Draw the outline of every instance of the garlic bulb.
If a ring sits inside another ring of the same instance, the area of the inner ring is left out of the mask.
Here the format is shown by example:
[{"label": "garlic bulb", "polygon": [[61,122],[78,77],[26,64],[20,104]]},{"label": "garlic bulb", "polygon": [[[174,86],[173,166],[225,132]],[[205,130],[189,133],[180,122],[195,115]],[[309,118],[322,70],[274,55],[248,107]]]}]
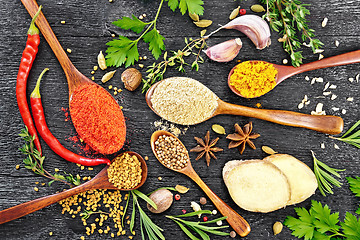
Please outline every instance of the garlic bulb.
[{"label": "garlic bulb", "polygon": [[222,29],[235,29],[245,34],[255,45],[259,50],[263,49],[271,44],[270,35],[271,37],[270,29],[266,21],[256,15],[247,14],[249,15],[244,15],[236,18],[231,21],[208,35],[204,37],[206,39],[218,31]]},{"label": "garlic bulb", "polygon": [[214,61],[221,62],[228,62],[234,59],[238,54],[242,46],[242,42],[240,38],[236,38],[236,39],[229,40],[213,46],[204,51],[209,58]]}]

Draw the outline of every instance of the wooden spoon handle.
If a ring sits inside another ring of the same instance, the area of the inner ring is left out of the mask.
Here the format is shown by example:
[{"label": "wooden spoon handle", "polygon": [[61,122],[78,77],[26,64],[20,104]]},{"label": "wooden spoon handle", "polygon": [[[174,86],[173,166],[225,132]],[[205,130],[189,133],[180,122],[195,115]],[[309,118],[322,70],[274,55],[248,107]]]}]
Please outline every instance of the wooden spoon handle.
[{"label": "wooden spoon handle", "polygon": [[247,221],[236,212],[230,207],[213,192],[202,180],[195,172],[193,169],[191,172],[185,174],[188,176],[199,185],[202,190],[203,190],[219,211],[222,215],[227,217],[227,219],[226,219],[229,224],[240,236],[244,237],[249,234],[251,230],[250,226]]},{"label": "wooden spoon handle", "polygon": [[216,114],[224,114],[239,115],[243,116],[256,118],[284,125],[296,127],[300,127],[309,129],[329,134],[338,134],[342,132],[343,128],[343,119],[339,117],[335,116],[323,116],[309,115],[295,112],[279,110],[275,110],[259,109],[242,106],[219,101],[219,105],[217,111],[216,109]]},{"label": "wooden spoon handle", "polygon": [[68,190],[55,194],[36,199],[31,201],[20,204],[4,210],[0,211],[0,224],[2,224],[16,219],[34,212],[55,203],[69,197],[82,192],[89,190],[93,188],[91,184],[87,184],[89,182]]},{"label": "wooden spoon handle", "polygon": [[286,78],[301,73],[317,69],[332,67],[350,64],[356,63],[360,63],[360,50],[355,50],[357,51],[354,51],[335,56],[327,58],[322,59],[318,61],[315,61],[310,63],[304,64],[299,67],[295,68],[294,69]]}]

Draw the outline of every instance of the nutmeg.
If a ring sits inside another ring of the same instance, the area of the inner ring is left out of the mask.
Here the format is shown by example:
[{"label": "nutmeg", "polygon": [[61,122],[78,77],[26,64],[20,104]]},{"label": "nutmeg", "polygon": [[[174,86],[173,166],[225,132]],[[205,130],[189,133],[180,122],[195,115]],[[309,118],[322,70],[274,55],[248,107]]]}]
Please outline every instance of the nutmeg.
[{"label": "nutmeg", "polygon": [[140,84],[142,80],[142,74],[137,69],[133,68],[127,68],[121,75],[121,81],[124,82],[124,85],[127,90],[132,91],[136,90]]}]

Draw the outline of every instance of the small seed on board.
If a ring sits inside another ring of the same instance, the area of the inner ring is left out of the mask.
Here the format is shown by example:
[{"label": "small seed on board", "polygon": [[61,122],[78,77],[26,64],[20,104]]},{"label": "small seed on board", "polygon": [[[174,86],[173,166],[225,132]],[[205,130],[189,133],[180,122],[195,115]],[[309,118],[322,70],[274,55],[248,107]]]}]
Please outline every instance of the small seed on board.
[{"label": "small seed on board", "polygon": [[107,69],[106,62],[105,58],[102,52],[103,51],[100,51],[97,58],[98,62],[98,64],[101,70],[103,70]]},{"label": "small seed on board", "polygon": [[328,22],[328,18],[326,17],[325,17],[322,22],[321,26],[324,27],[326,26]]},{"label": "small seed on board", "polygon": [[252,11],[257,13],[264,12],[266,11],[264,7],[262,5],[256,4],[254,5],[252,5],[251,8]]},{"label": "small seed on board", "polygon": [[273,226],[273,230],[274,234],[275,235],[279,234],[282,230],[283,228],[283,224],[280,222],[275,222]]},{"label": "small seed on board", "polygon": [[278,153],[278,152],[275,151],[271,148],[267,146],[262,146],[262,150],[266,153],[270,155]]},{"label": "small seed on board", "polygon": [[238,16],[240,8],[240,6],[238,6],[238,7],[234,9],[231,13],[229,17],[230,20],[232,20]]},{"label": "small seed on board", "polygon": [[222,125],[217,124],[213,124],[212,126],[212,130],[216,133],[221,134],[226,134],[226,132],[224,128],[225,127],[220,126]]},{"label": "small seed on board", "polygon": [[199,15],[194,13],[190,13],[189,11],[189,16],[193,21],[197,22],[201,19],[199,19]]},{"label": "small seed on board", "polygon": [[199,27],[204,28],[205,28],[211,25],[212,23],[212,21],[210,20],[203,19],[199,21],[195,21],[194,24]]},{"label": "small seed on board", "polygon": [[116,70],[112,71],[111,71],[107,73],[102,77],[101,81],[102,83],[106,83],[108,81],[113,77],[116,71]]}]

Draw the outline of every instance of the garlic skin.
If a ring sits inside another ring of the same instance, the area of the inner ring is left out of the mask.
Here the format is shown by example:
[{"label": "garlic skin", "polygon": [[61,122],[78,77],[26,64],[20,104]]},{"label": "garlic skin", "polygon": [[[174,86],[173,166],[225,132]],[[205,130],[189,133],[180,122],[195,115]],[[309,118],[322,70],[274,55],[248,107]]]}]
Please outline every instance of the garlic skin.
[{"label": "garlic skin", "polygon": [[247,14],[236,18],[231,21],[208,35],[204,37],[206,39],[212,35],[222,29],[235,29],[245,34],[255,45],[259,50],[263,49],[271,44],[271,40],[270,37],[271,35],[269,26],[265,20],[260,17],[256,15]]},{"label": "garlic skin", "polygon": [[213,46],[204,51],[205,53],[211,60],[219,62],[228,62],[234,59],[238,54],[242,46],[242,42],[240,38],[236,38],[236,39],[229,40]]}]

